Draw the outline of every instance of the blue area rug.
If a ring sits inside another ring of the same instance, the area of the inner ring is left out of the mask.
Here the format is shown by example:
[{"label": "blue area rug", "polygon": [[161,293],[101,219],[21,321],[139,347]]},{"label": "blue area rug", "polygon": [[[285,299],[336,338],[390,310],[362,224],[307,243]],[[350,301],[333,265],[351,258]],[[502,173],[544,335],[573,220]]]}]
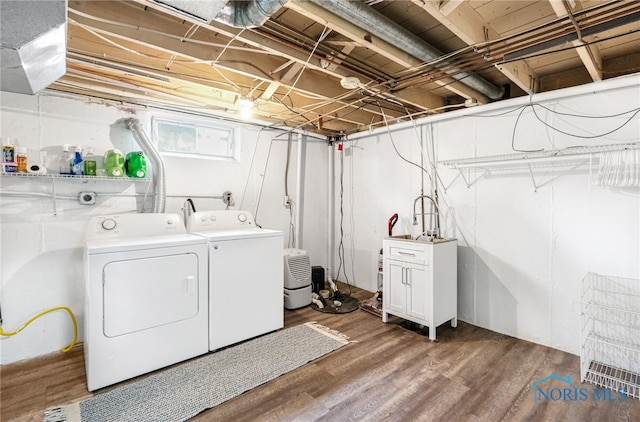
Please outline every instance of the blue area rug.
[{"label": "blue area rug", "polygon": [[127,384],[77,403],[47,409],[44,422],[144,422],[149,421],[182,422],[243,393],[276,378],[347,344],[347,337],[340,333],[315,323],[307,323],[265,335],[217,352],[210,353],[204,356],[153,374],[141,380]]}]

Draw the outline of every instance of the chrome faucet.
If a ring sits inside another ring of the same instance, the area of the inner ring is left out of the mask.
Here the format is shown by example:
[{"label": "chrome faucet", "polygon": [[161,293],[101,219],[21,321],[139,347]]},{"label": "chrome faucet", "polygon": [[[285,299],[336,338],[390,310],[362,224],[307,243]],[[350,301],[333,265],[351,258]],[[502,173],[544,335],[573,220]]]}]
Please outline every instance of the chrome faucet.
[{"label": "chrome faucet", "polygon": [[[439,215],[439,209],[435,201],[432,197],[425,195],[420,195],[414,200],[413,209],[413,224],[417,226],[417,215],[429,215],[434,216],[431,218],[435,218],[435,231],[431,226],[431,222],[434,221],[430,219],[430,229],[427,233],[436,238],[440,238]],[[417,213],[415,208],[418,201],[423,198],[426,198],[430,200],[432,204],[432,210],[435,209],[435,212],[425,213],[423,208],[422,213]],[[424,226],[423,229],[424,232]]]}]

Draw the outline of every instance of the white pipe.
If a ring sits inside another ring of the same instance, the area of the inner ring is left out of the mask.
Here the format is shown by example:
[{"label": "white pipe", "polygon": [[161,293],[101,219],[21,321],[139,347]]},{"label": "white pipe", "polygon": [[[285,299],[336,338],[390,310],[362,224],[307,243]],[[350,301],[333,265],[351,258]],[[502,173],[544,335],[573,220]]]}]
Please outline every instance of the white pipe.
[{"label": "white pipe", "polygon": [[304,194],[304,190],[306,155],[306,138],[300,133],[298,133],[297,140],[297,174],[296,197],[296,214],[295,218],[296,220],[295,225],[297,233],[295,240],[295,248],[302,249],[303,227]]},{"label": "white pipe", "polygon": [[327,269],[326,273],[329,280],[331,280],[332,276],[334,244],[334,235],[335,217],[334,213],[335,209],[334,195],[335,162],[334,146],[332,142],[329,142],[328,147],[329,147],[328,158],[328,175],[327,216],[328,220],[327,243]]}]

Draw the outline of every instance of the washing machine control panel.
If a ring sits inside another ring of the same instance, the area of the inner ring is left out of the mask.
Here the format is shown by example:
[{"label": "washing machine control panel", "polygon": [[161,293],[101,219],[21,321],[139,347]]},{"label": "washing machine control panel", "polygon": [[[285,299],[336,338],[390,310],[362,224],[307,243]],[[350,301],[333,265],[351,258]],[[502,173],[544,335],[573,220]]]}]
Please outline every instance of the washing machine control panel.
[{"label": "washing machine control panel", "polygon": [[156,236],[171,234],[179,234],[186,233],[186,229],[181,219],[178,214],[164,213],[142,213],[138,214],[125,214],[93,217],[90,221],[85,236],[85,240],[95,239],[127,237]]},{"label": "washing machine control panel", "polygon": [[194,212],[188,219],[186,224],[188,232],[237,229],[242,228],[255,227],[253,215],[249,211],[229,210],[217,210],[215,211]]}]

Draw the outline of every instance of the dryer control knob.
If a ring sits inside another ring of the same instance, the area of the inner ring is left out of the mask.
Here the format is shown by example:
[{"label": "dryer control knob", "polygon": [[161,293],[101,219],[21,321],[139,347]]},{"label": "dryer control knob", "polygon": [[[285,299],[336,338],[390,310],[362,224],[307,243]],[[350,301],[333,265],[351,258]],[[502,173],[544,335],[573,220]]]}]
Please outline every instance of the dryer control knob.
[{"label": "dryer control knob", "polygon": [[216,221],[216,216],[211,216],[210,219],[212,221]]},{"label": "dryer control knob", "polygon": [[117,225],[115,220],[111,219],[106,219],[102,221],[102,228],[106,230],[111,230],[115,228],[116,226]]},{"label": "dryer control knob", "polygon": [[247,220],[247,216],[244,214],[238,214],[238,218],[240,222],[245,222]]}]

